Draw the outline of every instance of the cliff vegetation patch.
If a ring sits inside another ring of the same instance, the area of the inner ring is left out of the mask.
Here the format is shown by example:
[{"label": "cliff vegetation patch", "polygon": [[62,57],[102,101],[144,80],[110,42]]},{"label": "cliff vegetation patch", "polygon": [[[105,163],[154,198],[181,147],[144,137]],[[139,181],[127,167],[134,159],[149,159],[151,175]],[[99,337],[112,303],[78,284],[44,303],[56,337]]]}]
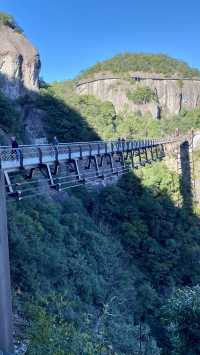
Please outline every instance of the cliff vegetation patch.
[{"label": "cliff vegetation patch", "polygon": [[156,98],[154,91],[149,87],[147,86],[139,86],[133,91],[128,91],[127,94],[127,98],[132,101],[136,104],[146,104],[151,102],[155,100]]},{"label": "cliff vegetation patch", "polygon": [[13,17],[13,16],[10,15],[6,13],[2,12],[0,12],[0,26],[3,25],[7,26],[11,28],[17,32],[20,33],[24,32],[23,31],[19,25],[18,25]]}]

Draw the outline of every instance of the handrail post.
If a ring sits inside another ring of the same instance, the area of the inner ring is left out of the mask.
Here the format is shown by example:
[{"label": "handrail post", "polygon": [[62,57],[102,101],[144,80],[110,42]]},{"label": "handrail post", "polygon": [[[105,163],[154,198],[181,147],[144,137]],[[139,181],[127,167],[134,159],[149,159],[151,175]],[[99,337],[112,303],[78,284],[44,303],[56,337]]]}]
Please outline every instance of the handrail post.
[{"label": "handrail post", "polygon": [[58,146],[54,146],[55,152],[55,160],[58,164],[59,159],[58,161],[58,152],[59,154],[58,150]]},{"label": "handrail post", "polygon": [[125,142],[123,140],[122,145],[122,152],[126,151],[125,150]]},{"label": "handrail post", "polygon": [[92,156],[92,147],[90,143],[89,146],[89,155]]},{"label": "handrail post", "polygon": [[107,148],[107,143],[105,141],[105,153],[107,154],[108,149]]},{"label": "handrail post", "polygon": [[111,144],[111,152],[114,153],[114,145],[112,141]]},{"label": "handrail post", "polygon": [[9,355],[14,354],[13,337],[13,329],[12,312],[11,289],[10,273],[9,250],[8,241],[7,218],[6,197],[5,186],[5,182],[4,173],[2,169],[0,169],[0,354],[2,351],[4,355]]},{"label": "handrail post", "polygon": [[23,153],[21,149],[19,149],[20,163],[20,168],[24,169],[23,168]]},{"label": "handrail post", "polygon": [[71,150],[70,146],[66,147],[68,148],[68,159],[71,160]]},{"label": "handrail post", "polygon": [[81,160],[83,156],[82,153],[82,146],[80,144],[79,148],[80,152],[80,158]]},{"label": "handrail post", "polygon": [[157,144],[155,148],[156,155],[156,159],[160,158],[159,157],[158,153]]},{"label": "handrail post", "polygon": [[40,147],[38,147],[39,157],[39,163],[42,164],[42,151]]}]

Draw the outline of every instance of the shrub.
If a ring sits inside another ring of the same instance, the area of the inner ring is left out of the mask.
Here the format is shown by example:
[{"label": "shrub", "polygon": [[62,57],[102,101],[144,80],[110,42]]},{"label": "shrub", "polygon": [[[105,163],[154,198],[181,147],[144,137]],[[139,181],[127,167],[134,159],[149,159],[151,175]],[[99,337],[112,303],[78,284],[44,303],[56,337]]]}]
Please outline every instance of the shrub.
[{"label": "shrub", "polygon": [[178,88],[182,89],[184,85],[184,84],[183,80],[179,79],[178,81],[177,79],[177,84]]},{"label": "shrub", "polygon": [[[68,354],[72,355],[85,354],[91,355],[104,354],[109,354],[109,350],[105,348],[104,344],[98,340],[93,338],[89,331],[81,331],[75,323],[66,321],[63,316],[66,311],[68,304],[64,302],[62,296],[59,303],[54,296],[54,303],[50,303],[47,299],[42,300],[41,305],[34,305],[30,311],[30,316],[32,319],[30,328],[28,330],[27,334],[29,342],[27,353],[27,355],[47,354],[52,355],[64,355]],[[56,309],[56,314],[53,314],[52,309]]]},{"label": "shrub", "polygon": [[200,345],[200,286],[198,285],[191,288],[187,287],[182,289],[178,289],[173,297],[171,297],[166,306],[163,307],[164,315],[164,320],[166,324],[167,324],[173,349],[172,354],[176,355],[180,355],[184,354],[191,355],[200,354],[199,343]]},{"label": "shrub", "polygon": [[24,32],[23,31],[16,22],[14,18],[10,15],[6,13],[2,12],[0,12],[0,25],[5,25],[11,28],[17,32],[20,33]]},{"label": "shrub", "polygon": [[136,88],[137,89],[131,92],[129,91],[128,90],[127,95],[128,99],[132,101],[136,104],[145,104],[151,102],[155,100],[155,94],[151,88],[147,86],[140,86]]}]

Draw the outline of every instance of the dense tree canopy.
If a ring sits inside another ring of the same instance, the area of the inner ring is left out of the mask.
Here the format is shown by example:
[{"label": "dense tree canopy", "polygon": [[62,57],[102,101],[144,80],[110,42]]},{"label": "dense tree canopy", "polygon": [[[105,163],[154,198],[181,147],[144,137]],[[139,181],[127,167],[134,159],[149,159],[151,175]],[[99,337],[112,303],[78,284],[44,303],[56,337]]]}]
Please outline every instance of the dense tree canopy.
[{"label": "dense tree canopy", "polygon": [[183,61],[175,59],[164,54],[155,54],[133,53],[128,52],[117,55],[110,59],[105,61],[99,62],[90,68],[82,72],[78,78],[82,78],[93,75],[96,73],[109,72],[115,73],[136,72],[161,73],[167,75],[172,75],[176,74],[185,77],[193,77],[200,76],[199,70],[189,67],[189,65]]},{"label": "dense tree canopy", "polygon": [[[188,214],[174,205],[179,198],[179,181],[162,163],[138,171],[138,178],[131,173],[120,180],[117,185],[107,187],[98,192],[89,192],[83,188],[79,189],[57,202],[50,198],[27,202],[20,205],[9,205],[9,221],[11,244],[11,257],[13,285],[16,292],[16,309],[20,312],[21,304],[27,304],[27,298],[32,295],[32,307],[22,314],[32,320],[32,326],[27,335],[31,341],[29,350],[31,355],[49,348],[49,339],[56,337],[55,343],[61,345],[59,355],[68,354],[67,349],[73,354],[81,354],[87,346],[91,349],[91,355],[96,354],[95,349],[103,349],[99,354],[109,354],[109,349],[114,349],[117,354],[131,354],[142,349],[140,354],[160,354],[160,348],[170,355],[168,336],[166,325],[162,323],[163,314],[158,310],[166,301],[166,297],[174,288],[187,284],[192,285],[197,282],[199,273],[200,237],[197,218]],[[59,309],[59,320],[52,296],[56,298]],[[69,336],[66,346],[64,332]],[[74,347],[78,336],[79,348]],[[57,332],[52,332],[55,323]]]},{"label": "dense tree canopy", "polygon": [[186,355],[200,354],[200,346],[199,348],[200,340],[200,286],[198,285],[191,288],[190,287],[186,287],[182,289],[178,289],[175,294],[171,297],[165,306],[163,306],[163,319],[164,323],[168,325],[168,331],[172,346],[172,354],[177,355],[188,354]]},{"label": "dense tree canopy", "polygon": [[[181,195],[180,180],[176,173],[169,171],[163,162],[159,162],[128,174],[112,185],[98,191],[81,188],[60,196],[56,194],[19,203],[8,204],[9,230],[11,263],[15,313],[24,320],[30,320],[30,326],[18,335],[28,340],[27,354],[86,355],[123,355],[127,354],[154,355],[189,354],[199,354],[199,347],[191,344],[186,335],[199,337],[198,310],[198,290],[195,286],[199,281],[200,236],[199,227],[199,218],[186,208],[180,208]],[[112,139],[122,136],[128,137],[159,136],[174,132],[178,126],[185,133],[192,127],[200,129],[200,111],[184,112],[172,119],[158,121],[147,115],[122,113],[117,115],[111,102],[103,102],[91,96],[77,96],[72,81],[48,85],[43,84],[38,96],[22,98],[15,103],[0,95],[1,128],[7,133],[23,131],[23,125],[19,113],[24,106],[31,108],[36,107],[44,112],[43,123],[49,140],[56,134],[60,141],[80,141],[96,139]],[[153,99],[152,93],[146,90],[139,95],[142,100]],[[191,291],[196,297],[186,310],[184,308]],[[190,311],[190,321],[183,330],[182,324]],[[175,289],[184,289],[178,292],[173,296]],[[125,58],[129,64],[129,54]],[[176,61],[173,68],[178,68]],[[181,70],[186,67],[182,63]]]}]

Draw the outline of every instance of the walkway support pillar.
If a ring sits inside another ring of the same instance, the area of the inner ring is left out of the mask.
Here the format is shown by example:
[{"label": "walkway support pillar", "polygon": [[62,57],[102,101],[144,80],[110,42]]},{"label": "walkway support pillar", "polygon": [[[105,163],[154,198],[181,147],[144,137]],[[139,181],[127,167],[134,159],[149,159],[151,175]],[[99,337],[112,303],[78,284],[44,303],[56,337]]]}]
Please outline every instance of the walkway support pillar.
[{"label": "walkway support pillar", "polygon": [[6,198],[5,187],[5,182],[4,173],[2,169],[0,169],[0,354],[7,355],[14,355],[13,336],[12,306],[11,295],[10,268],[9,255],[8,239],[7,218]]}]

